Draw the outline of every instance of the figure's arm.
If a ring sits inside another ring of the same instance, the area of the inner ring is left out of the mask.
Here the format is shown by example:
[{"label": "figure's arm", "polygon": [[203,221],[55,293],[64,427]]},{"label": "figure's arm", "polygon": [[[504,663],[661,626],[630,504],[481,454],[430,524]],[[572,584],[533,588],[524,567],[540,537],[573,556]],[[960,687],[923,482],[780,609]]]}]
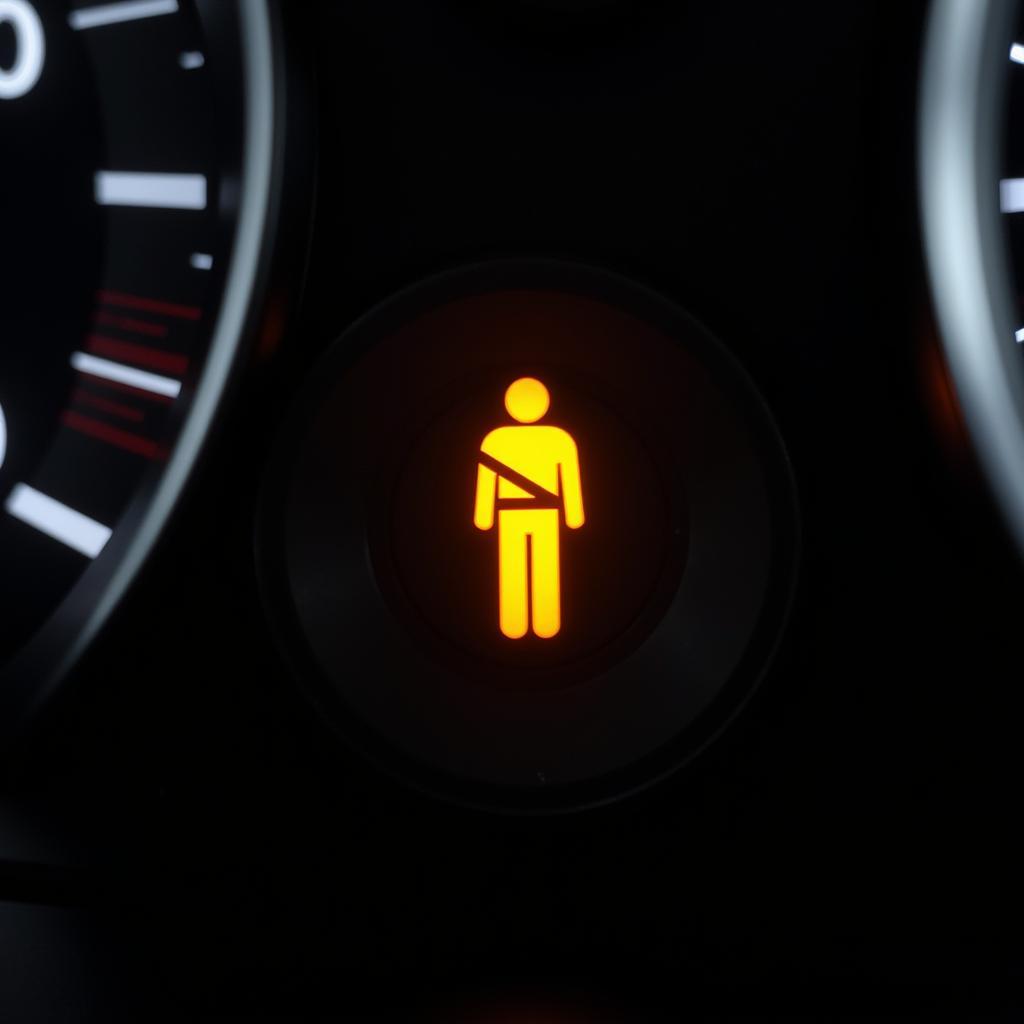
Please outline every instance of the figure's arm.
[{"label": "figure's arm", "polygon": [[497,477],[494,471],[479,463],[478,468],[474,516],[474,525],[480,530],[489,530],[493,527]]},{"label": "figure's arm", "polygon": [[572,439],[568,437],[565,455],[560,465],[562,496],[566,525],[573,530],[581,527],[585,522],[580,471],[577,447]]}]

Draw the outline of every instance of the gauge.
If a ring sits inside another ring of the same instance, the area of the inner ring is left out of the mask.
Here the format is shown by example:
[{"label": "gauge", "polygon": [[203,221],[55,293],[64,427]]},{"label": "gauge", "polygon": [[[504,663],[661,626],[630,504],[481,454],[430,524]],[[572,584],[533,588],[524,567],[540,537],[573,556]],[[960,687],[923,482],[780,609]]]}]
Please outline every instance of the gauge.
[{"label": "gauge", "polygon": [[919,168],[924,226],[934,300],[945,350],[968,428],[1013,537],[1024,552],[1024,145],[1018,129],[1024,121],[1024,6],[1005,0],[939,0],[932,9],[922,83]]},{"label": "gauge", "polygon": [[84,647],[121,596],[165,523],[201,448],[237,358],[267,246],[273,190],[274,76],[270,12],[263,2],[141,0],[72,6],[46,0],[1,0],[0,5],[0,125],[5,143],[0,279],[3,283],[5,334],[0,356],[0,635],[0,720],[5,733],[15,728]]}]

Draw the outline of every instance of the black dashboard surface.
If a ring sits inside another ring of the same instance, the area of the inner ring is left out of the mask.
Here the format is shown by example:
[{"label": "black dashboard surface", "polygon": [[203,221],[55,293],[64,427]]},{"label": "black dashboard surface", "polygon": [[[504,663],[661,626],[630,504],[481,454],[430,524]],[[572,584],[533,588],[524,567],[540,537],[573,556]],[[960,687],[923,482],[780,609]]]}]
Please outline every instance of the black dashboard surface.
[{"label": "black dashboard surface", "polygon": [[[296,86],[313,110],[292,138],[316,168],[307,268],[280,345],[250,363],[183,506],[133,591],[75,673],[68,693],[10,771],[0,808],[0,910],[4,1019],[107,1019],[116,1014],[333,1016],[333,1020],[456,1019],[453,1007],[562,998],[631,1020],[758,1018],[780,1013],[912,1016],[951,1008],[1002,1011],[1020,972],[1014,839],[1020,775],[1018,647],[1024,596],[1018,565],[972,470],[934,346],[919,243],[914,175],[915,105],[924,3],[563,5],[369,1],[286,6],[283,19]],[[584,813],[536,818],[457,809],[409,791],[334,746],[291,682],[265,625],[252,538],[258,496],[275,431],[317,355],[365,309],[417,278],[462,263],[541,254],[608,266],[659,289],[708,326],[746,367],[774,414],[793,460],[804,535],[796,605],[774,668],[734,724],[679,775],[628,801]]]}]

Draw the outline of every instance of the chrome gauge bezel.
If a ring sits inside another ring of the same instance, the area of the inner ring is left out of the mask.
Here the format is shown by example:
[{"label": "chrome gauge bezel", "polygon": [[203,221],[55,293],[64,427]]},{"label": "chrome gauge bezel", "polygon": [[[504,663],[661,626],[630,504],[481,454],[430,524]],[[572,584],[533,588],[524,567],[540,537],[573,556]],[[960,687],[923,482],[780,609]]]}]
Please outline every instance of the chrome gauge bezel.
[{"label": "chrome gauge bezel", "polygon": [[932,294],[942,341],[963,415],[980,461],[1017,547],[1024,555],[1024,362],[1016,345],[1013,291],[1007,242],[1001,218],[999,195],[1002,132],[1010,63],[1003,45],[1009,40],[1017,5],[1009,0],[934,0],[928,25],[920,94],[918,174],[924,237]]}]

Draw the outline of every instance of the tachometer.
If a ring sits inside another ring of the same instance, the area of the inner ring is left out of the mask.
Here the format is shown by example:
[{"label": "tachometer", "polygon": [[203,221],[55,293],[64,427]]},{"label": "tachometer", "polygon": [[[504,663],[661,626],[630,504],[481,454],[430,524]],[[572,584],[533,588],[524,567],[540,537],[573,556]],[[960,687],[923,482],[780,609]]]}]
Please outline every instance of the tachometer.
[{"label": "tachometer", "polygon": [[260,0],[134,0],[73,6],[42,0],[0,0],[0,123],[4,156],[0,203],[0,260],[5,332],[0,352],[0,565],[0,733],[14,729],[102,623],[150,549],[194,463],[237,357],[266,250],[274,188],[275,68],[269,8]]},{"label": "tachometer", "polygon": [[965,417],[981,461],[1019,548],[1024,552],[1024,145],[1017,130],[1024,115],[1024,6],[1008,0],[937,0],[932,9],[922,87],[920,135],[920,176],[923,217],[934,298],[945,349]]}]

